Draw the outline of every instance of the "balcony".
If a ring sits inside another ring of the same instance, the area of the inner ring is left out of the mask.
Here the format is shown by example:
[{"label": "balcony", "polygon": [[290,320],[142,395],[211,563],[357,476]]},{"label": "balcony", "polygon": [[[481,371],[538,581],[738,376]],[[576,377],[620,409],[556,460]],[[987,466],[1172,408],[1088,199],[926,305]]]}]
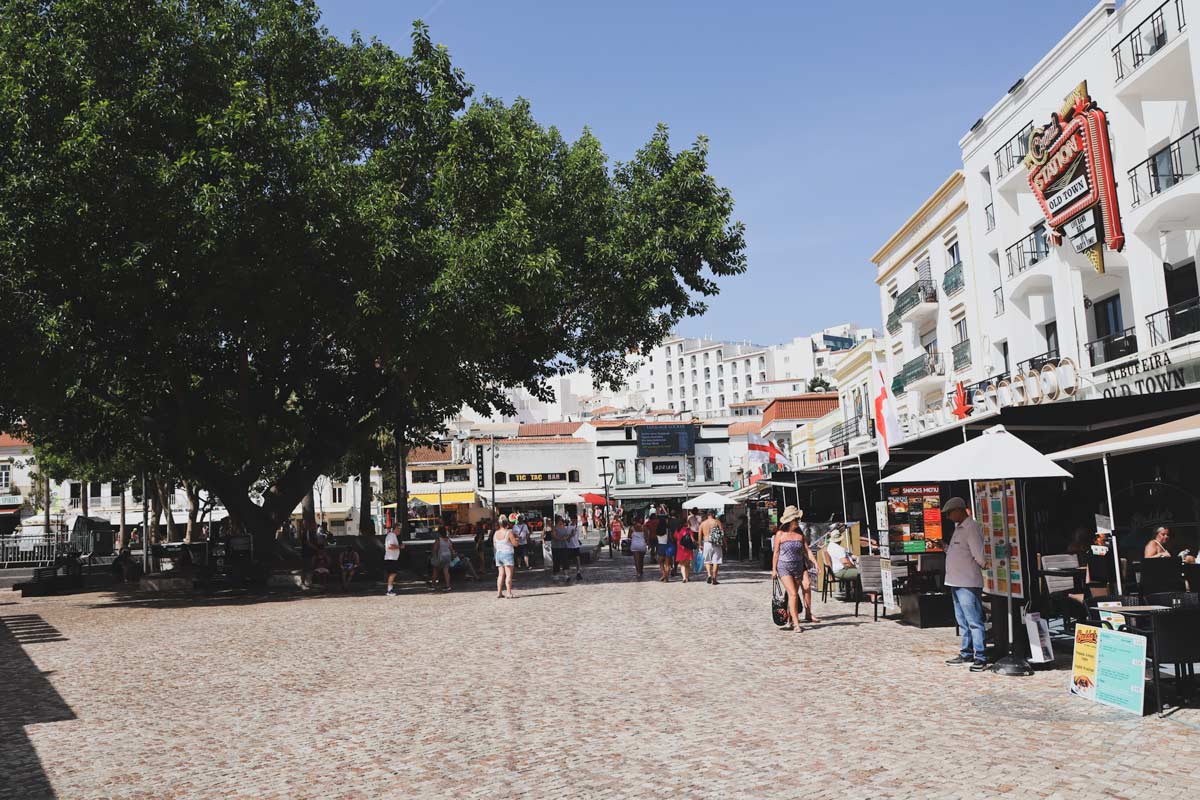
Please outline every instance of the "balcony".
[{"label": "balcony", "polygon": [[1040,371],[1044,365],[1057,362],[1060,357],[1058,348],[1051,348],[1050,350],[1032,357],[1018,364],[1018,373],[1023,374]]},{"label": "balcony", "polygon": [[1135,329],[1131,327],[1113,334],[1090,341],[1086,345],[1092,367],[1137,353],[1138,348]]},{"label": "balcony", "polygon": [[1147,323],[1151,337],[1151,346],[1165,343],[1200,331],[1200,298],[1192,298],[1147,316]]},{"label": "balcony", "polygon": [[1200,171],[1200,128],[1195,128],[1133,168],[1128,173],[1132,188],[1131,206],[1134,207],[1163,192]]},{"label": "balcony", "polygon": [[1013,277],[1029,269],[1049,256],[1048,246],[1040,230],[1036,230],[1006,249],[1006,258],[1008,266],[1008,276]]},{"label": "balcony", "polygon": [[970,340],[966,339],[952,346],[952,358],[953,366],[956,371],[970,366],[972,359],[971,353]]},{"label": "balcony", "polygon": [[1033,125],[1032,120],[995,152],[995,159],[997,171],[996,176],[997,180],[1002,178],[1016,167],[1020,165],[1028,149],[1029,138],[1033,131]]},{"label": "balcony", "polygon": [[991,232],[995,227],[995,222],[994,207],[993,203],[989,203],[984,210],[985,214],[986,232]]},{"label": "balcony", "polygon": [[943,277],[943,291],[947,297],[951,296],[963,290],[965,286],[964,270],[962,262],[960,261],[949,268],[945,273]]},{"label": "balcony", "polygon": [[940,383],[945,373],[943,359],[940,353],[933,351],[922,355],[906,363],[893,381],[892,389],[895,395],[910,390],[919,390],[931,383],[936,384]]},{"label": "balcony", "polygon": [[1136,70],[1151,57],[1180,35],[1186,28],[1186,20],[1182,0],[1167,0],[1147,17],[1112,49],[1118,82]]},{"label": "balcony", "polygon": [[[936,287],[933,281],[929,279],[920,279],[900,293],[896,298],[893,313],[897,322],[902,322],[912,318],[918,318],[929,314],[936,313],[938,299]],[[889,325],[893,317],[889,314]]]},{"label": "balcony", "polygon": [[886,322],[886,328],[889,333],[894,335],[900,332],[901,327],[901,323],[897,312],[893,310],[888,316]]},{"label": "balcony", "polygon": [[1003,292],[1003,286],[997,287],[993,290],[994,306],[995,307],[994,314],[996,316],[1002,316],[1005,312],[1005,304]]},{"label": "balcony", "polygon": [[865,435],[866,431],[860,418],[856,417],[855,418],[839,423],[833,427],[830,436],[830,444],[835,447],[844,445],[861,435]]},{"label": "balcony", "polygon": [[975,391],[986,391],[988,386],[997,385],[1004,381],[1009,380],[1010,376],[1007,371],[986,378],[976,383],[963,387],[969,402],[973,397]]}]

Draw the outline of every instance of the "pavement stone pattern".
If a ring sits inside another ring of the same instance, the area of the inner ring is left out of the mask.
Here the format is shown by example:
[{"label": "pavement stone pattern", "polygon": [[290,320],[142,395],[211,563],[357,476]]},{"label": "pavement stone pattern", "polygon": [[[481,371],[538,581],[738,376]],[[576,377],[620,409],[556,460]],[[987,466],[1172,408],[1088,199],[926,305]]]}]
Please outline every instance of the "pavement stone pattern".
[{"label": "pavement stone pattern", "polygon": [[25,599],[0,595],[0,798],[115,798],[145,800],[184,798],[713,798],[1193,798],[1200,787],[1200,711],[1140,719],[1067,695],[1067,669],[1016,679],[943,665],[958,645],[952,629],[922,630],[853,613],[852,603],[817,604],[826,621],[799,634],[777,631],[769,620],[769,578],[761,571],[729,565],[720,586],[634,579],[630,558],[603,556],[583,584],[553,585],[544,572],[517,573],[517,599],[496,600],[493,579],[434,594],[414,580],[395,599],[372,593],[205,599],[138,599],[107,593]]}]

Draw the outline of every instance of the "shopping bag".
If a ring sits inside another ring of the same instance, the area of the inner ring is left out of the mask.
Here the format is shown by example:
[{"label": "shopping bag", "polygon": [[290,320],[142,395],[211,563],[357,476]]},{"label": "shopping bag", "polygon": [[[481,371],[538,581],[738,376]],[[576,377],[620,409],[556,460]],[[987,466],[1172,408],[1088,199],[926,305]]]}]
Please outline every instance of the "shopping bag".
[{"label": "shopping bag", "polygon": [[787,594],[780,580],[777,577],[772,580],[772,597],[771,604],[772,620],[777,626],[782,627],[786,626],[790,622],[787,607]]},{"label": "shopping bag", "polygon": [[699,550],[695,552],[694,561],[694,572],[699,573],[704,571],[705,561],[703,551]]}]

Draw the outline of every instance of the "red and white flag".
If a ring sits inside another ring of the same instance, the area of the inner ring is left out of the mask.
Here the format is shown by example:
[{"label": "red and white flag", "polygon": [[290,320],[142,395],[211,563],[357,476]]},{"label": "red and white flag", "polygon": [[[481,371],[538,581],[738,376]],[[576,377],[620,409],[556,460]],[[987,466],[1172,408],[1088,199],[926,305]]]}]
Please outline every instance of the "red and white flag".
[{"label": "red and white flag", "polygon": [[890,456],[890,448],[903,442],[904,436],[897,413],[895,399],[892,395],[882,364],[872,354],[873,393],[874,421],[879,459],[881,470],[887,463]]},{"label": "red and white flag", "polygon": [[751,465],[756,464],[771,464],[786,470],[792,470],[792,464],[784,452],[772,441],[750,432],[748,436],[748,459]]}]

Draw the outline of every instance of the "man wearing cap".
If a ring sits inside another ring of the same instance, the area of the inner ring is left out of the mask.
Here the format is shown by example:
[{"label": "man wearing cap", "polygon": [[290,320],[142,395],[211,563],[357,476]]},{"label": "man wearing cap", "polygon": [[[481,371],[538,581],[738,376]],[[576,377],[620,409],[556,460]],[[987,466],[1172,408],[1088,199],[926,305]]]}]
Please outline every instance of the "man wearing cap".
[{"label": "man wearing cap", "polygon": [[953,665],[971,663],[971,672],[981,672],[987,669],[985,646],[984,612],[982,602],[984,547],[981,526],[968,514],[966,502],[961,497],[953,497],[944,504],[942,511],[956,524],[946,549],[945,584],[951,591],[956,621],[962,633],[960,654],[945,663]]}]

